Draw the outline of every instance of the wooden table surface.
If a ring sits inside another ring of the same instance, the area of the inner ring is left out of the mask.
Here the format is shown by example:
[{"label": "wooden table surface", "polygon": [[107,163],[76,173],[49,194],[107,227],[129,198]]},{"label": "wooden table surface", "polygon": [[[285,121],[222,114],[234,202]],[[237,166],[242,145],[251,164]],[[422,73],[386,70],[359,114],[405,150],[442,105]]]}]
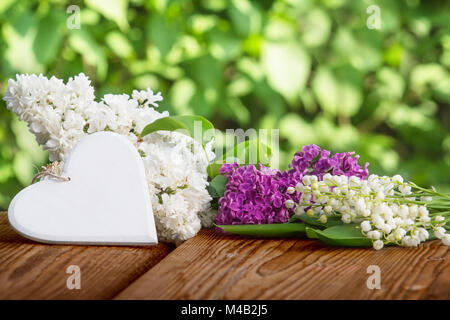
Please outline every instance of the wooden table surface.
[{"label": "wooden table surface", "polygon": [[[405,248],[391,247],[378,251],[372,249],[327,247],[313,240],[295,239],[247,239],[219,234],[211,230],[203,230],[195,237],[176,248],[163,244],[150,247],[88,246],[49,245],[32,242],[15,233],[9,226],[6,213],[0,213],[0,299],[252,299],[450,299],[450,256],[448,248],[437,241],[429,242],[418,248]],[[69,275],[65,271],[69,265],[78,265],[81,271],[81,289],[69,290],[65,284]],[[367,289],[367,280],[371,275],[366,270],[371,265],[379,266],[381,274],[381,289]]]}]

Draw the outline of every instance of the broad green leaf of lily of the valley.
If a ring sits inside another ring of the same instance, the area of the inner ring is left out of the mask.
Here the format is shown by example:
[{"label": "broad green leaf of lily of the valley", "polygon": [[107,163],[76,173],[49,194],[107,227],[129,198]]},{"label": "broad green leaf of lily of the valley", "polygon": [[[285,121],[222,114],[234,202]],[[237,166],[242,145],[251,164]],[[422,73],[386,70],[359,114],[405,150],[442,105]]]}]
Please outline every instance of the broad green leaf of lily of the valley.
[{"label": "broad green leaf of lily of the valley", "polygon": [[240,225],[219,225],[217,226],[226,232],[232,234],[249,236],[264,237],[278,237],[282,238],[287,237],[300,237],[305,235],[305,230],[306,226],[302,223],[284,223],[282,224],[262,224]]}]

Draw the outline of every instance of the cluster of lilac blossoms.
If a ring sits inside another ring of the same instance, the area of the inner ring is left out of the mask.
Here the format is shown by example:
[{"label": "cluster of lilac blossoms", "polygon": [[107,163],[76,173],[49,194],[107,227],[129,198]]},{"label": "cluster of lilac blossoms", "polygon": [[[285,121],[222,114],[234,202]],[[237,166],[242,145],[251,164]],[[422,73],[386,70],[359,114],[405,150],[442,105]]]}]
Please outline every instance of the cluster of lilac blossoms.
[{"label": "cluster of lilac blossoms", "polygon": [[229,178],[224,195],[219,201],[219,213],[215,219],[216,224],[222,225],[233,224],[259,224],[282,223],[288,220],[290,215],[289,210],[284,205],[286,198],[283,192],[284,187],[283,182],[273,177],[279,172],[260,165],[259,171],[254,165],[250,165],[239,167],[238,163],[232,164],[224,164],[219,172]]},{"label": "cluster of lilac blossoms", "polygon": [[315,145],[307,145],[295,154],[289,169],[283,172],[260,165],[258,170],[254,165],[241,166],[237,163],[231,164],[224,164],[219,172],[228,178],[225,194],[219,201],[219,212],[215,219],[216,225],[259,224],[286,223],[294,213],[294,209],[284,205],[288,199],[298,204],[301,196],[300,192],[287,192],[301,182],[304,175],[316,175],[320,180],[327,173],[358,177],[363,180],[368,176],[367,163],[362,167],[358,165],[359,156],[349,152],[345,153],[337,153],[330,157],[330,152],[322,149]]},{"label": "cluster of lilac blossoms", "polygon": [[327,172],[333,175],[338,175],[355,176],[361,179],[366,179],[368,176],[368,168],[369,163],[365,163],[363,169],[358,163],[359,155],[354,155],[354,152],[337,153],[330,157],[330,151],[322,149],[316,145],[312,144],[303,147],[302,150],[296,153],[289,167],[294,169],[287,171],[287,173],[296,177],[296,178],[300,176],[299,181],[305,175],[316,175],[320,181]]}]

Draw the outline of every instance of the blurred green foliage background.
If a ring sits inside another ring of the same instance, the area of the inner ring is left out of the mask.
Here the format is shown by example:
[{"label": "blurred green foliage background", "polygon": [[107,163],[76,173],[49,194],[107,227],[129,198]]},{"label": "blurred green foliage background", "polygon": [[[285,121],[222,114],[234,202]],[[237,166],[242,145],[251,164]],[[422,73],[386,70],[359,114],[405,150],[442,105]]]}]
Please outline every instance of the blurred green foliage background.
[{"label": "blurred green foliage background", "polygon": [[[198,114],[209,118],[217,128],[280,128],[281,146],[281,166],[285,167],[295,151],[305,144],[314,143],[334,151],[357,151],[363,160],[372,163],[368,169],[379,174],[392,174],[398,172],[420,184],[437,186],[448,190],[450,178],[450,7],[447,1],[433,1],[271,0],[206,0],[200,1],[178,0],[104,0],[69,1],[61,0],[33,1],[0,0],[0,91],[2,98],[7,86],[7,80],[17,73],[41,73],[66,79],[83,71],[93,80],[98,99],[106,93],[130,93],[134,88],[143,89],[149,86],[154,90],[163,92],[165,99],[161,107],[175,114]],[[12,196],[31,181],[32,177],[47,160],[47,155],[37,145],[25,124],[19,122],[1,100],[0,107],[0,208],[6,208]],[[78,5],[81,10],[81,28],[77,30],[67,28],[68,5]],[[373,18],[373,13],[366,11],[370,5],[377,5],[380,10],[381,29],[368,29],[367,20]]]}]

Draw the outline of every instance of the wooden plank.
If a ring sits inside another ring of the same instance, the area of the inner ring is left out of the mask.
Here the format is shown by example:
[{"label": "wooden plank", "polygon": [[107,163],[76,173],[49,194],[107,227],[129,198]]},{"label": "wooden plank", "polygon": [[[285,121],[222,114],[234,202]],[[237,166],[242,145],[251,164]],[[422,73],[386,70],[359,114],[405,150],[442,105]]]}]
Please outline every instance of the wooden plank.
[{"label": "wooden plank", "polygon": [[[39,244],[23,238],[12,230],[7,220],[7,215],[3,211],[0,215],[0,299],[107,299],[114,296],[141,275],[150,269],[170,252],[172,248],[165,244],[149,247],[136,247],[76,246]],[[81,275],[81,290],[68,290],[66,283],[69,276],[66,272],[69,265],[76,265],[80,267]]]},{"label": "wooden plank", "polygon": [[[428,242],[419,248],[411,248],[391,247],[378,251],[368,248],[341,248],[325,246],[316,241],[295,239],[247,239],[221,235],[211,231],[203,231],[177,248],[162,261],[119,294],[115,299],[450,299],[450,270],[449,266],[450,254],[447,246],[441,245],[439,241]],[[372,274],[366,273],[369,265],[376,265],[380,267],[381,275],[381,289],[371,290],[367,288],[367,280]]]}]

